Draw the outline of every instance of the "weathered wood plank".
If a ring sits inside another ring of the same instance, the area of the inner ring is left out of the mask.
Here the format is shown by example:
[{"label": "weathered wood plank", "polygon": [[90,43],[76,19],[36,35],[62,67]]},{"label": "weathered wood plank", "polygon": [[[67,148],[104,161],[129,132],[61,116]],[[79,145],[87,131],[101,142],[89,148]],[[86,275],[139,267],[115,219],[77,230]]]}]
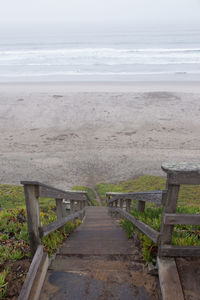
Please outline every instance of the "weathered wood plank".
[{"label": "weathered wood plank", "polygon": [[58,229],[63,226],[68,222],[77,218],[83,214],[84,212],[84,210],[80,210],[75,213],[59,220],[51,223],[42,227],[39,228],[40,236],[41,237],[43,237],[49,234],[57,229]]},{"label": "weathered wood plank", "polygon": [[164,216],[163,220],[164,224],[173,225],[177,224],[188,225],[200,225],[200,214],[175,214],[165,213]]},{"label": "weathered wood plank", "polygon": [[112,202],[118,199],[124,199],[124,200],[128,199],[141,201],[148,202],[152,202],[158,204],[162,204],[162,195],[166,193],[166,191],[148,191],[146,192],[126,193],[106,193],[107,196],[112,196],[112,198],[108,200],[108,203]]},{"label": "weathered wood plank", "polygon": [[20,293],[18,300],[28,300],[35,277],[41,261],[43,254],[43,248],[41,244],[37,249],[34,256],[28,272],[25,280]]},{"label": "weathered wood plank", "polygon": [[45,187],[45,188],[53,190],[59,192],[67,193],[78,194],[86,195],[89,194],[85,191],[81,191],[69,190],[63,190],[47,185],[37,181],[21,181],[20,183],[23,185],[36,185],[41,187]]},{"label": "weathered wood plank", "polygon": [[46,253],[44,253],[39,266],[33,283],[28,300],[38,300],[40,296],[40,294],[45,278],[49,264],[48,254]]},{"label": "weathered wood plank", "polygon": [[168,175],[168,180],[170,184],[200,184],[200,164],[198,163],[194,163],[180,162],[178,163],[163,163],[161,167],[162,167],[163,171],[167,173]]},{"label": "weathered wood plank", "polygon": [[39,209],[38,194],[38,190],[37,186],[31,185],[25,185],[24,188],[26,205],[27,213],[28,233],[29,231],[30,242],[31,254],[34,255],[37,249],[37,248],[41,243],[41,241],[38,228],[39,228],[40,224],[40,214]]},{"label": "weathered wood plank", "polygon": [[120,199],[120,209],[123,209],[123,205],[124,201],[123,199]]},{"label": "weathered wood plank", "polygon": [[185,300],[179,276],[175,261],[173,258],[159,258],[158,256],[157,261],[159,274],[159,278],[162,295],[162,299],[165,300]]},{"label": "weathered wood plank", "polygon": [[138,212],[144,212],[145,210],[145,204],[147,204],[143,201],[138,201],[138,209],[137,207]]},{"label": "weathered wood plank", "polygon": [[70,212],[72,215],[75,211],[75,201],[74,200],[70,200]]},{"label": "weathered wood plank", "polygon": [[131,212],[131,200],[130,199],[126,199],[126,212],[129,213]]},{"label": "weathered wood plank", "polygon": [[184,256],[200,256],[200,247],[194,246],[177,246],[167,245],[163,245],[160,250],[159,255],[160,256],[167,256],[171,257]]},{"label": "weathered wood plank", "polygon": [[64,199],[80,201],[83,200],[87,200],[85,192],[80,192],[82,193],[75,191],[64,191],[53,188],[53,190],[51,187],[39,186],[39,193],[40,197],[53,198],[60,198]]},{"label": "weathered wood plank", "polygon": [[56,210],[57,218],[58,220],[64,218],[62,217],[66,217],[66,210],[63,204],[63,199],[56,199]]},{"label": "weathered wood plank", "polygon": [[160,238],[161,244],[170,244],[173,230],[173,225],[168,225],[164,223],[164,217],[165,213],[176,213],[176,209],[180,185],[173,185],[168,183],[168,189],[167,196],[164,207],[163,208],[162,218],[161,229],[161,234]]},{"label": "weathered wood plank", "polygon": [[159,238],[160,233],[156,231],[146,224],[141,221],[136,219],[135,217],[124,211],[119,208],[110,208],[110,210],[114,212],[118,212],[120,214],[125,218],[135,225],[137,228],[150,238],[153,242],[157,243]]},{"label": "weathered wood plank", "polygon": [[200,174],[192,173],[187,174],[183,173],[177,174],[169,174],[169,183],[172,184],[178,184],[195,185],[200,185]]}]

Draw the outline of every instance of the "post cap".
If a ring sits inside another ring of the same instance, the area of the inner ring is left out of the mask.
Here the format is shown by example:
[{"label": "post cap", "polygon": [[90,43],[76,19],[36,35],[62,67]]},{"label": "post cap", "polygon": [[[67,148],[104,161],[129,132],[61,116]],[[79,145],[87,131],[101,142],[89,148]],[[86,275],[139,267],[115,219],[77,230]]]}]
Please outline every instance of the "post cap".
[{"label": "post cap", "polygon": [[200,162],[196,162],[191,163],[187,162],[163,162],[161,166],[162,170],[167,173],[195,173],[200,174]]}]

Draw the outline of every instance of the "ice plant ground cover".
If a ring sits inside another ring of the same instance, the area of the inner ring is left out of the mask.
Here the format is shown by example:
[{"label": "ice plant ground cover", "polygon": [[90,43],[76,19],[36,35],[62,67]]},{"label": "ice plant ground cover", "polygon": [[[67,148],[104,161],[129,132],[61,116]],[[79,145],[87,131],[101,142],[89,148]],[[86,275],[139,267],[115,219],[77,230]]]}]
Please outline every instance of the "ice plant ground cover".
[{"label": "ice plant ground cover", "polygon": [[[95,189],[105,202],[106,192],[137,192],[159,190],[164,190],[166,185],[166,178],[148,175],[146,176],[141,176],[136,179],[122,182],[116,185],[112,184],[102,183],[96,184]],[[200,214],[200,186],[196,185],[183,185],[180,189],[178,202],[177,213],[192,214]],[[174,228],[174,232],[172,238],[172,245],[189,246],[200,246],[200,226],[182,225],[176,225]],[[134,232],[136,232],[140,242],[142,254],[146,262],[152,261],[155,264],[157,252],[157,245],[146,236],[139,231],[132,223],[126,220],[121,220],[120,222],[127,234],[128,239],[132,237]],[[137,218],[150,226],[155,230],[160,231],[162,208],[157,206],[154,204],[147,202],[145,212],[141,213],[137,212],[137,201],[132,201],[131,214]]]},{"label": "ice plant ground cover", "polygon": [[[2,210],[0,212],[0,298],[13,297],[19,293],[29,267],[31,261],[29,241],[23,187],[19,186],[0,185],[0,202]],[[161,190],[165,189],[166,179],[161,177],[148,175],[141,176],[136,179],[121,182],[117,184],[101,183],[97,184],[94,188],[101,199],[103,204],[106,204],[106,192],[133,192],[157,190]],[[177,212],[182,213],[200,213],[200,186],[182,186],[180,191]],[[132,237],[135,231],[139,239],[143,257],[147,263],[149,261],[155,262],[157,251],[157,245],[135,228],[135,226],[128,221],[120,220],[121,226],[125,229],[128,239]],[[172,242],[175,245],[200,245],[200,226],[176,225],[174,231]],[[71,222],[67,223],[62,229],[58,230],[43,238],[44,250],[52,255],[73,230],[80,224],[80,220],[75,223]],[[146,209],[144,213],[138,213],[136,209],[137,203],[133,201],[131,213],[137,218],[149,225],[156,230],[160,230],[162,208],[150,203],[146,203]],[[42,226],[56,220],[55,203],[55,199],[40,198],[40,214]],[[80,186],[75,186],[74,190],[87,190],[90,198],[96,205],[94,191],[88,187]]]},{"label": "ice plant ground cover", "polygon": [[[27,225],[27,217],[25,207],[24,193],[22,187],[18,186],[0,185],[0,201],[2,210],[0,212],[0,298],[11,297],[17,296],[25,279],[31,260],[28,230]],[[75,228],[82,222],[77,219],[75,223],[69,222],[60,229],[43,238],[42,241],[44,247],[44,251],[48,252],[50,256],[55,252],[62,243]],[[51,199],[44,199],[40,199],[40,212],[41,226],[55,221],[57,217],[55,211],[55,200]]]}]

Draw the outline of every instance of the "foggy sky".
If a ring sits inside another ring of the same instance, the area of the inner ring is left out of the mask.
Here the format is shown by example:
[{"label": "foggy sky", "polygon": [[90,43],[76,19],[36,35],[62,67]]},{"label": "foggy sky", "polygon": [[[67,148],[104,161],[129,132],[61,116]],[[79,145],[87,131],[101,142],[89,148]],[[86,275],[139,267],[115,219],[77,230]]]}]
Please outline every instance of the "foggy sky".
[{"label": "foggy sky", "polygon": [[82,25],[103,26],[111,24],[131,26],[134,25],[139,25],[149,26],[154,25],[158,26],[162,25],[166,25],[166,26],[175,24],[181,26],[190,26],[192,25],[200,27],[200,0],[0,0],[0,29],[18,26],[38,26],[45,25],[43,26],[64,24],[68,25],[72,24],[77,26]]}]

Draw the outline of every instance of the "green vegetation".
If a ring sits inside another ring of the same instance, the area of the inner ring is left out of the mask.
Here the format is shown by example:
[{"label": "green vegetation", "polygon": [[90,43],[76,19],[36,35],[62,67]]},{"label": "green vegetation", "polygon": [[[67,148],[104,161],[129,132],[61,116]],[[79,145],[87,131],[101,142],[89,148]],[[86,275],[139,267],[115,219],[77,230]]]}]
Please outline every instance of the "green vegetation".
[{"label": "green vegetation", "polygon": [[[30,250],[28,229],[27,226],[27,217],[25,207],[25,203],[23,187],[19,186],[0,185],[0,204],[3,209],[0,213],[0,299],[6,296],[8,282],[7,278],[10,272],[7,266],[13,262],[31,258]],[[75,223],[69,222],[60,229],[55,231],[42,239],[42,243],[45,251],[52,255],[67,237],[82,221],[76,219]],[[55,199],[39,198],[40,208],[40,213],[41,225],[45,225],[54,221],[57,219],[55,211]]]},{"label": "green vegetation", "polygon": [[6,277],[8,273],[8,268],[7,268],[2,272],[0,274],[0,299],[1,299],[6,295],[7,291],[7,286]]},{"label": "green vegetation", "polygon": [[[30,258],[30,253],[29,238],[26,219],[27,220],[23,187],[19,186],[0,185],[0,204],[3,210],[0,213],[0,298],[5,297],[8,283],[7,278],[10,272],[10,263],[17,260],[18,261]],[[106,192],[133,192],[157,190],[161,190],[165,189],[166,179],[161,177],[153,176],[141,176],[136,179],[122,182],[118,184],[99,183],[94,187],[101,199],[106,205]],[[177,212],[182,213],[200,213],[200,186],[182,186],[179,195]],[[143,258],[147,261],[155,262],[157,250],[157,245],[142,233],[131,223],[125,220],[121,220],[121,225],[127,233],[128,238],[132,237],[135,231],[140,241]],[[200,245],[200,226],[178,225],[174,227],[172,240],[172,244],[177,245]],[[142,221],[158,231],[160,230],[162,208],[150,203],[146,203],[146,208],[144,213],[138,213],[136,209],[137,202],[132,202],[131,212],[136,218]],[[54,253],[57,249],[67,237],[81,221],[77,220],[76,223],[70,222],[60,229],[43,238],[44,249],[50,254]],[[40,210],[41,224],[44,225],[56,220],[55,207],[55,199],[39,198]],[[73,189],[87,191],[92,202],[98,205],[94,191],[87,187],[81,186],[77,186]]]},{"label": "green vegetation", "polygon": [[[95,188],[102,199],[106,200],[106,192],[137,192],[144,191],[161,190],[165,189],[166,179],[161,177],[148,175],[144,176],[141,176],[136,179],[122,182],[117,185],[104,183],[100,183],[95,186]],[[200,186],[182,185],[180,190],[177,211],[178,213],[199,214],[200,212]],[[174,232],[172,238],[172,245],[200,246],[200,226],[182,225],[176,225],[174,228]],[[143,257],[147,262],[150,261],[155,262],[157,251],[157,245],[146,236],[139,231],[132,223],[126,220],[121,220],[121,225],[126,232],[128,239],[132,237],[134,232],[136,231],[141,244]],[[137,201],[132,201],[132,207],[131,214],[143,222],[147,224],[159,232],[160,230],[162,209],[151,203],[146,203],[146,208],[144,213],[139,213],[136,208]]]},{"label": "green vegetation", "polygon": [[[17,208],[12,210],[4,210],[0,212],[0,263],[1,267],[0,271],[0,296],[4,297],[6,294],[7,283],[6,278],[9,271],[5,272],[5,268],[7,264],[13,261],[29,258],[31,257],[30,251],[28,230],[26,221],[27,217],[26,214],[25,209],[21,208]],[[77,219],[75,223],[69,222],[64,226],[60,229],[53,232],[47,236],[42,239],[42,243],[45,251],[52,255],[67,237],[78,225],[82,222]],[[46,212],[40,212],[41,224],[44,225],[50,223],[56,220],[56,216],[55,211],[50,209],[48,211],[46,208]],[[2,267],[4,268],[2,272]]]},{"label": "green vegetation", "polygon": [[74,185],[73,190],[80,191],[84,191],[88,192],[88,195],[90,199],[95,206],[98,206],[99,204],[97,200],[96,201],[96,196],[94,192],[91,188],[84,186],[75,186]]},{"label": "green vegetation", "polygon": [[[166,185],[166,178],[161,177],[157,176],[145,175],[146,176],[141,176],[136,179],[121,182],[118,184],[100,183],[95,186],[95,189],[99,195],[102,200],[106,200],[106,192],[136,192],[147,191],[160,190],[164,190]],[[181,206],[200,206],[200,186],[198,185],[183,185],[180,190],[179,197],[178,205]]]}]

